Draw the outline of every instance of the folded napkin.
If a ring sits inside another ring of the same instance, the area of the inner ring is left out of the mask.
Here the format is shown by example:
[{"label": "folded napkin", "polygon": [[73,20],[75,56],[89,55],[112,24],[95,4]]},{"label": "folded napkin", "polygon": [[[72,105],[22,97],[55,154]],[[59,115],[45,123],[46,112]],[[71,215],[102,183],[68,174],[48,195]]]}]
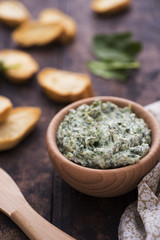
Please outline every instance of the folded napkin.
[{"label": "folded napkin", "polygon": [[[118,231],[119,240],[160,240],[160,183],[159,185],[160,179],[160,160],[155,167],[146,175],[138,185],[138,200],[127,207],[120,220]],[[153,113],[160,122],[160,102],[156,102],[156,103],[146,106],[146,109]]]},{"label": "folded napkin", "polygon": [[158,185],[160,178],[160,161],[142,180],[138,186],[138,201],[133,203],[127,207],[121,218],[119,228],[118,230],[119,240],[130,240],[128,239],[139,240],[143,239],[150,240],[160,240],[160,189],[160,185]]}]

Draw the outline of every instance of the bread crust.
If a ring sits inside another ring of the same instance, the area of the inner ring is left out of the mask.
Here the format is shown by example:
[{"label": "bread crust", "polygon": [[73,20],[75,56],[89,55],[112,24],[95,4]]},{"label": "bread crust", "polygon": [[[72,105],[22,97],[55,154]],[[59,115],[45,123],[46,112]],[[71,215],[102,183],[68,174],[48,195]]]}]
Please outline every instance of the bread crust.
[{"label": "bread crust", "polygon": [[38,81],[40,85],[43,89],[46,94],[49,98],[58,102],[72,102],[81,99],[93,96],[93,91],[92,84],[90,79],[87,75],[76,73],[64,71],[52,68],[44,68],[38,75]]},{"label": "bread crust", "polygon": [[30,15],[28,11],[24,5],[21,2],[17,1],[12,1],[9,0],[5,1],[1,1],[0,4],[0,21],[7,25],[7,26],[11,27],[15,27],[29,20],[30,19]]},{"label": "bread crust", "polygon": [[64,30],[60,37],[59,36],[59,41],[63,43],[66,43],[74,39],[77,33],[77,28],[75,20],[69,16],[65,14],[61,11],[57,9],[49,8],[47,8],[42,11],[39,16],[39,21],[42,22],[47,23],[51,23],[60,22],[63,26]]},{"label": "bread crust", "polygon": [[91,9],[95,12],[99,14],[112,13],[114,13],[125,9],[130,7],[131,5],[131,0],[93,0],[91,4]]},{"label": "bread crust", "polygon": [[4,61],[2,62],[7,66],[13,66],[13,69],[4,70],[4,75],[11,81],[17,83],[22,83],[26,82],[29,78],[31,78],[33,74],[34,74],[38,71],[39,67],[38,63],[33,59],[31,55],[23,51],[11,49],[5,49],[1,51],[0,52],[0,61]]},{"label": "bread crust", "polygon": [[62,27],[61,23],[44,23],[36,21],[31,21],[23,24],[15,30],[14,31],[12,34],[12,38],[15,43],[19,45],[24,47],[39,46],[45,45],[50,43],[54,41],[61,35],[63,31],[63,25]]},{"label": "bread crust", "polygon": [[8,150],[14,147],[26,136],[32,131],[36,124],[39,119],[41,112],[40,108],[30,107],[18,107],[11,110],[5,122],[0,125],[0,151]]},{"label": "bread crust", "polygon": [[10,111],[12,108],[12,104],[10,100],[6,97],[2,96],[0,96],[0,124],[4,122],[8,116]]}]

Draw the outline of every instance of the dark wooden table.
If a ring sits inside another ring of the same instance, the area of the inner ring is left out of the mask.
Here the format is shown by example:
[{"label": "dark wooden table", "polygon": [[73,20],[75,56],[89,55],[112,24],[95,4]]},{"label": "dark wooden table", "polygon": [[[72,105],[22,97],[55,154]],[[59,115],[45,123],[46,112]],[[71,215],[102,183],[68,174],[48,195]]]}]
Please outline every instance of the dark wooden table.
[{"label": "dark wooden table", "polygon": [[[54,115],[65,105],[56,103],[47,99],[37,83],[36,75],[27,84],[19,86],[9,83],[2,75],[0,78],[0,95],[4,95],[10,98],[15,106],[21,106],[25,105],[34,106],[38,106],[42,108],[42,116],[35,130],[18,146],[14,149],[6,152],[0,153],[0,166],[8,172],[17,183],[27,200],[35,210],[49,221],[73,236],[77,239],[82,240],[86,239],[91,240],[114,240],[118,238],[118,226],[120,218],[127,205],[136,199],[136,190],[123,196],[115,198],[95,198],[84,195],[73,189],[64,182],[54,170],[47,153],[45,137],[48,124]],[[53,44],[40,48],[37,47],[26,49],[39,63],[41,69],[48,66],[77,72],[88,73],[85,64],[86,60],[92,59],[91,48],[91,43],[92,37],[95,33],[102,32],[124,31],[129,30],[133,32],[135,37],[143,42],[144,48],[142,53],[139,58],[142,66],[140,70],[132,73],[129,78],[128,82],[124,84],[114,81],[108,81],[95,77],[91,76],[96,95],[112,95],[127,98],[135,101],[143,105],[159,100],[160,96],[160,18],[158,0],[132,0],[133,4],[132,9],[117,15],[108,17],[99,17],[93,14],[89,8],[90,0],[38,0],[34,1],[30,0],[23,0],[35,19],[42,9],[48,7],[53,7],[58,8],[71,15],[78,22],[78,35],[76,41],[69,45],[63,46]],[[23,240],[28,239],[18,227],[7,217],[0,212],[0,240]],[[16,48],[11,39],[11,30],[3,26],[0,26],[0,49],[7,48]]]}]

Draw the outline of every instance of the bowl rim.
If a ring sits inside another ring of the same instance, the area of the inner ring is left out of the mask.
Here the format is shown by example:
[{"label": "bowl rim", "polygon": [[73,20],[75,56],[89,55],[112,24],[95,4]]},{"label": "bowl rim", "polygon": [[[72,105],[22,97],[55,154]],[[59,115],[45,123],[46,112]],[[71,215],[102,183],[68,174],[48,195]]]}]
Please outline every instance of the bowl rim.
[{"label": "bowl rim", "polygon": [[[141,105],[135,102],[128,99],[124,98],[109,96],[95,96],[97,97],[86,98],[75,102],[68,105],[60,110],[52,119],[49,124],[47,131],[46,138],[47,146],[49,153],[54,153],[54,155],[55,156],[62,162],[73,168],[87,173],[91,173],[95,172],[100,173],[120,173],[123,171],[125,171],[138,168],[143,165],[147,163],[152,157],[157,156],[157,162],[158,160],[158,156],[160,156],[160,126],[156,118],[148,111]],[[136,108],[144,113],[146,117],[142,119],[146,120],[145,121],[145,123],[147,118],[150,120],[150,124],[148,124],[151,129],[154,139],[152,140],[154,140],[148,153],[137,163],[130,165],[125,166],[123,167],[108,169],[100,169],[85,167],[77,164],[66,158],[60,151],[57,145],[56,138],[57,128],[58,130],[59,125],[64,118],[64,116],[68,114],[69,110],[72,108],[77,109],[80,105],[85,104],[91,104],[91,103],[96,100],[101,100],[102,102],[106,101],[117,102],[128,105],[130,104],[135,108]],[[52,162],[54,162],[53,159],[52,157]],[[54,158],[56,161],[56,159],[54,156]],[[56,129],[55,127],[56,124]]]}]

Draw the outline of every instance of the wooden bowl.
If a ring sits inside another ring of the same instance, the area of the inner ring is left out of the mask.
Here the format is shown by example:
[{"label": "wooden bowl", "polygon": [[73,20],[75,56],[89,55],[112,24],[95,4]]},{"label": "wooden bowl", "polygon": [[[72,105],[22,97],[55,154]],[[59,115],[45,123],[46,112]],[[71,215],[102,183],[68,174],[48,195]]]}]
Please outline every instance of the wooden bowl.
[{"label": "wooden bowl", "polygon": [[[114,97],[94,97],[81,100],[69,105],[60,111],[52,120],[48,128],[47,135],[47,145],[49,154],[52,162],[54,166],[59,173],[62,178],[71,186],[79,191],[88,195],[99,197],[109,197],[118,196],[126,193],[134,189],[140,181],[154,166],[157,162],[160,155],[160,130],[159,125],[157,121],[153,115],[145,110],[142,106],[134,102],[125,99]],[[132,109],[138,117],[143,118],[150,128],[152,135],[152,144],[149,153],[144,157],[137,163],[132,165],[114,169],[94,169],[81,166],[74,163],[69,160],[62,155],[57,146],[56,139],[56,135],[59,125],[63,119],[68,113],[71,108],[75,109],[79,106],[83,104],[91,104],[95,99],[99,99],[103,101],[110,101],[114,103],[120,107],[124,107],[130,104],[132,107]]]}]

